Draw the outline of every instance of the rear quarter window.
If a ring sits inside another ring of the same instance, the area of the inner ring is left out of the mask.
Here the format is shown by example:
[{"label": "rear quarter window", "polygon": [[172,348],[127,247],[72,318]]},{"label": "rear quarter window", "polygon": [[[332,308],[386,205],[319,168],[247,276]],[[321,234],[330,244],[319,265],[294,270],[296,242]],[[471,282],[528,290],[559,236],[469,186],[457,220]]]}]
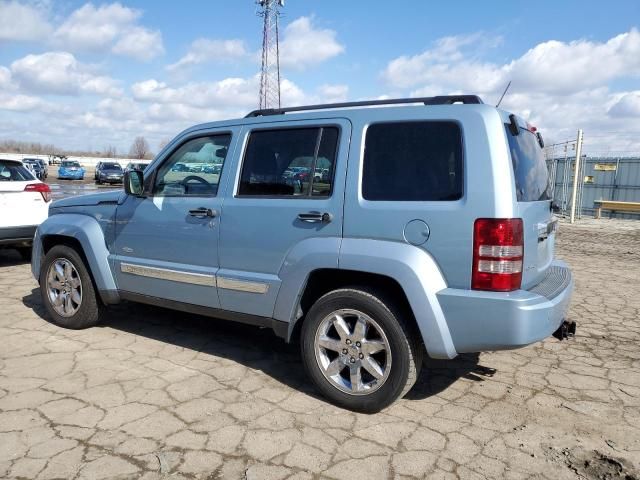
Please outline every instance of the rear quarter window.
[{"label": "rear quarter window", "polygon": [[368,127],[366,134],[363,167],[362,194],[364,199],[375,201],[453,201],[461,198],[463,194],[463,165],[462,134],[459,126],[456,122],[440,121],[415,121],[411,122],[377,123]]},{"label": "rear quarter window", "polygon": [[514,172],[517,200],[522,202],[551,200],[551,186],[549,180],[549,174],[542,149],[535,134],[525,129],[520,129],[519,135],[513,135],[509,129],[509,125],[505,125],[506,132]]},{"label": "rear quarter window", "polygon": [[28,181],[36,179],[30,171],[22,165],[15,162],[5,161],[0,160],[0,182],[17,181]]}]

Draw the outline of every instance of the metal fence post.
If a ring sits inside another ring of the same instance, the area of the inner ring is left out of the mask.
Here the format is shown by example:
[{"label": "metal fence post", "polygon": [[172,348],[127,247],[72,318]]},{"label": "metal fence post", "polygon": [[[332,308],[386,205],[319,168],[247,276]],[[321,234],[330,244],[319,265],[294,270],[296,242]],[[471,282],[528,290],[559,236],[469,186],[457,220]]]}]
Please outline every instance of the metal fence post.
[{"label": "metal fence post", "polygon": [[575,167],[572,192],[572,197],[570,215],[570,223],[574,223],[575,221],[576,200],[578,185],[578,178],[580,174],[581,148],[582,150],[583,132],[581,128],[578,131],[576,143],[576,152]]}]

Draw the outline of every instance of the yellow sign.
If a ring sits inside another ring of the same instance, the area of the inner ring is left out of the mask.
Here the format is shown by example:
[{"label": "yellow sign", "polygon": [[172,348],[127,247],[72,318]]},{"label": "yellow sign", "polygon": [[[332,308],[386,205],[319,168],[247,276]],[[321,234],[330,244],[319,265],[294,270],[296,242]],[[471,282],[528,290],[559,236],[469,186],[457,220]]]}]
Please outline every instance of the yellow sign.
[{"label": "yellow sign", "polygon": [[596,165],[595,163],[594,169],[597,171],[616,171],[616,164],[610,163],[601,164],[597,163]]}]

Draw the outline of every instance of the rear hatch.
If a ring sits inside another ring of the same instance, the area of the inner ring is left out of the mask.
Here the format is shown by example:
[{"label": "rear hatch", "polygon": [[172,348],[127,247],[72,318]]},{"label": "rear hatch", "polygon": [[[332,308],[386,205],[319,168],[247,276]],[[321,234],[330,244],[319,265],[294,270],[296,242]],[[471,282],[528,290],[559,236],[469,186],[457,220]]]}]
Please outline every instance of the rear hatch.
[{"label": "rear hatch", "polygon": [[553,260],[555,244],[555,232],[558,224],[551,211],[551,186],[549,180],[549,175],[541,143],[541,139],[532,128],[517,127],[517,134],[514,134],[516,127],[506,123],[505,127],[513,169],[517,198],[517,217],[523,218],[524,238],[524,257],[522,281],[522,289],[528,289],[539,283],[544,277]]},{"label": "rear hatch", "polygon": [[47,216],[48,206],[40,192],[25,191],[27,185],[40,183],[21,163],[5,160],[0,160],[0,228],[40,224]]}]

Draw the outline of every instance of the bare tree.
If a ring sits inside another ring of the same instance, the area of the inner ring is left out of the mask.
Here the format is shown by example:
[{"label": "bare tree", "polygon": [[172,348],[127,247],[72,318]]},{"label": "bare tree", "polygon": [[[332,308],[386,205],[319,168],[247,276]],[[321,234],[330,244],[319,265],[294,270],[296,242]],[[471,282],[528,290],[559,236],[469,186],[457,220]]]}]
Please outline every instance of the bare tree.
[{"label": "bare tree", "polygon": [[117,154],[117,150],[115,146],[110,144],[105,147],[104,148],[103,156],[106,158],[115,158]]},{"label": "bare tree", "polygon": [[170,139],[165,138],[161,140],[158,145],[158,149],[159,151],[163,149],[170,141]]},{"label": "bare tree", "polygon": [[130,157],[137,159],[143,159],[150,155],[150,148],[148,143],[146,139],[142,136],[135,137],[135,139],[130,149]]}]

